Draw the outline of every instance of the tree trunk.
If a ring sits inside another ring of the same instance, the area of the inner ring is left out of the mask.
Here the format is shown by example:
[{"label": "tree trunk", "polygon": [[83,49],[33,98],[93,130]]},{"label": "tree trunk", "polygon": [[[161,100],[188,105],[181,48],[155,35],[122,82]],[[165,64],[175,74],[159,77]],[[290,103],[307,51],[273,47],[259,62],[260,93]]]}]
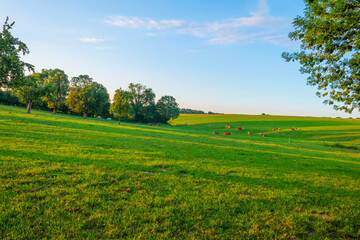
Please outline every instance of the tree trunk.
[{"label": "tree trunk", "polygon": [[56,113],[56,108],[54,108],[53,111],[53,115],[57,114]]},{"label": "tree trunk", "polygon": [[118,125],[120,125],[120,118],[118,118]]},{"label": "tree trunk", "polygon": [[86,119],[86,113],[84,113],[83,116],[84,119]]},{"label": "tree trunk", "polygon": [[29,101],[27,107],[27,113],[30,114],[31,114],[31,111],[32,101]]}]

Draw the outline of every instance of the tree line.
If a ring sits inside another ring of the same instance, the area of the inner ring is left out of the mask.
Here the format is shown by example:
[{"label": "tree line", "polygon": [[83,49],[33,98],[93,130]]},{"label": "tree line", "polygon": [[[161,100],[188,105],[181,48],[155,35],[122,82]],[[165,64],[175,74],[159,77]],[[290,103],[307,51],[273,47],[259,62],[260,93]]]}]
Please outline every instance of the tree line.
[{"label": "tree line", "polygon": [[[178,117],[179,113],[179,107],[174,97],[170,96],[163,96],[155,103],[155,94],[152,89],[140,84],[130,83],[127,90],[119,88],[115,92],[112,103],[110,103],[110,99],[107,90],[102,84],[95,82],[92,78],[87,75],[81,75],[74,77],[70,80],[63,70],[57,68],[53,69],[44,69],[40,72],[35,72],[33,65],[21,61],[20,55],[28,54],[29,50],[26,45],[17,38],[11,35],[10,30],[13,26],[15,22],[9,23],[7,18],[0,34],[0,103],[2,103],[14,105],[18,103],[26,104],[27,108],[27,113],[31,113],[33,105],[43,109],[47,108],[52,110],[54,115],[56,112],[82,114],[85,120],[87,116],[98,116],[107,117],[112,116],[118,118],[120,125],[120,120],[140,122],[153,122],[166,123],[172,118]],[[33,73],[25,75],[25,70]]]},{"label": "tree line", "polygon": [[217,113],[210,111],[207,112],[207,113],[201,110],[197,110],[185,108],[180,108],[180,113],[187,114],[210,114],[208,115],[217,114],[223,114],[221,113]]}]

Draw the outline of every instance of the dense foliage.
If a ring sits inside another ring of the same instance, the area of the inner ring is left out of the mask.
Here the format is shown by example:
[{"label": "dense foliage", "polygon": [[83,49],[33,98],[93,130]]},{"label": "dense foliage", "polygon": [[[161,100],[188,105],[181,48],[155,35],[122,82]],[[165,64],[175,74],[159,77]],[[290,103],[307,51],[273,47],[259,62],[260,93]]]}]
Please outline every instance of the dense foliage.
[{"label": "dense foliage", "polygon": [[305,74],[309,74],[308,81],[309,85],[317,86],[318,90],[317,95],[321,97],[329,96],[329,98],[323,102],[334,106],[335,110],[343,110],[350,113],[355,109],[360,110],[360,23],[360,2],[356,0],[306,0],[306,6],[303,17],[297,16],[293,22],[295,30],[289,34],[290,40],[296,40],[301,42],[301,51],[294,53],[283,53],[283,57],[288,61],[299,61],[302,66],[300,72]]},{"label": "dense foliage", "polygon": [[139,84],[130,83],[127,91],[120,89],[116,90],[114,97],[113,102],[110,108],[110,112],[114,114],[115,117],[119,118],[119,123],[121,118],[132,121],[139,122],[143,122],[150,123],[154,122],[163,123],[167,123],[171,119],[178,117],[179,113],[178,103],[177,105],[175,98],[171,96],[164,96],[159,99],[157,103],[155,103],[155,94],[151,88],[146,88],[146,86]]},{"label": "dense foliage", "polygon": [[115,96],[114,94],[113,102],[110,107],[110,113],[114,115],[114,117],[118,118],[118,124],[120,124],[120,119],[129,115],[130,109],[129,98],[129,94],[124,90],[123,90],[120,88],[115,91]]},{"label": "dense foliage", "polygon": [[153,119],[153,114],[152,114],[155,107],[155,94],[151,88],[146,88],[146,86],[140,84],[136,84],[130,83],[128,88],[129,98],[129,102],[131,106],[131,114],[133,118],[134,121],[139,122],[151,122]]},{"label": "dense foliage", "polygon": [[17,38],[13,36],[10,31],[15,23],[16,22],[8,23],[9,18],[7,17],[3,26],[3,29],[0,33],[0,88],[11,88],[23,85],[24,75],[24,70],[33,70],[33,66],[31,64],[23,62],[20,58],[20,54],[24,55],[29,53],[29,49],[27,48],[26,44],[22,42]]},{"label": "dense foliage", "polygon": [[33,103],[36,102],[41,102],[43,96],[47,96],[48,91],[47,90],[47,86],[44,81],[43,76],[44,75],[37,73],[33,74],[25,77],[21,86],[16,87],[16,94],[19,98],[20,102],[27,104],[27,113],[31,113],[31,108]]},{"label": "dense foliage", "polygon": [[156,105],[156,116],[159,122],[167,122],[171,119],[174,119],[178,117],[179,115],[179,110],[178,105],[175,99],[171,96],[162,96],[158,101]]},{"label": "dense foliage", "polygon": [[16,106],[20,104],[22,104],[21,103],[16,95],[15,95],[10,91],[0,91],[0,104],[8,105],[12,105]]},{"label": "dense foliage", "polygon": [[72,77],[70,91],[66,103],[70,109],[76,113],[81,114],[86,118],[87,114],[97,115],[101,115],[103,109],[109,101],[109,95],[107,92],[106,88],[102,85],[93,81],[88,75],[80,75],[79,77]]},{"label": "dense foliage", "polygon": [[104,118],[113,117],[118,118],[120,125],[120,120],[148,123],[166,123],[171,119],[176,119],[179,115],[179,110],[178,105],[174,97],[170,96],[163,96],[155,103],[155,94],[151,89],[139,84],[130,83],[128,90],[117,89],[111,105],[109,99],[109,95],[106,89],[103,85],[93,81],[88,75],[82,75],[72,78],[70,88],[67,76],[62,69],[44,69],[40,72],[34,73],[25,77],[22,85],[14,89],[13,93],[9,91],[0,91],[0,103],[11,105],[27,104],[28,108],[28,113],[31,113],[31,107],[35,105],[39,109],[48,109],[53,110],[53,115],[58,111],[65,113],[73,113],[84,116],[84,120],[88,116],[96,116]]},{"label": "dense foliage", "polygon": [[69,82],[68,77],[63,70],[57,69],[52,69],[48,70],[44,69],[43,68],[42,73],[45,77],[45,84],[48,85],[48,90],[47,95],[43,96],[43,100],[47,102],[47,106],[51,109],[53,109],[53,114],[55,114],[57,108],[64,104],[69,90]]}]

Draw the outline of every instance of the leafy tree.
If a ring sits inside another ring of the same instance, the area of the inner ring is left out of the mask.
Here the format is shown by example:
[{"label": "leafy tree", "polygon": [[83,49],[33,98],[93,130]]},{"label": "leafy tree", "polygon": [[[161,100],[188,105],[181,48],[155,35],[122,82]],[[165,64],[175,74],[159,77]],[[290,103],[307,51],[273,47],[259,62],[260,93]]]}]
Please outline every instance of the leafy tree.
[{"label": "leafy tree", "polygon": [[[129,102],[131,106],[131,111],[134,121],[142,122],[150,120],[149,115],[149,113],[155,104],[155,94],[151,88],[146,88],[146,86],[140,84],[136,84],[130,83],[129,86]],[[154,116],[154,113],[152,113],[151,116]]]},{"label": "leafy tree", "polygon": [[104,106],[106,106],[109,101],[109,96],[105,87],[101,84],[95,82],[87,75],[81,75],[77,77],[73,77],[71,81],[70,92],[67,99],[66,103],[71,110],[76,113],[83,114],[85,120],[87,115],[88,114],[93,114],[100,115],[103,110]]},{"label": "leafy tree", "polygon": [[20,101],[23,103],[27,104],[27,113],[31,114],[31,108],[33,103],[36,102],[41,102],[41,97],[45,95],[47,91],[46,84],[45,86],[44,81],[39,73],[35,73],[33,74],[25,77],[23,81],[23,85],[19,86],[16,90],[16,94]]},{"label": "leafy tree", "polygon": [[61,106],[65,101],[69,90],[69,82],[68,77],[63,70],[57,69],[52,69],[48,70],[44,69],[43,68],[42,73],[46,79],[44,83],[48,85],[48,93],[47,95],[43,97],[43,100],[47,101],[48,108],[53,109],[53,114],[57,114],[56,113],[57,108]]},{"label": "leafy tree", "polygon": [[77,77],[73,77],[71,80],[71,87],[74,88],[81,88],[88,84],[92,83],[93,81],[94,80],[87,75],[80,75]]},{"label": "leafy tree", "polygon": [[300,72],[305,74],[309,74],[307,81],[309,85],[317,86],[318,90],[317,95],[321,97],[329,96],[323,103],[333,105],[336,110],[343,110],[350,113],[355,109],[360,110],[360,27],[360,1],[356,0],[305,0],[306,6],[303,17],[299,16],[294,19],[293,24],[295,30],[288,35],[291,40],[297,40],[301,42],[301,51],[294,53],[283,53],[282,57],[289,61],[299,61],[302,66]]},{"label": "leafy tree", "polygon": [[107,113],[109,110],[109,95],[106,88],[103,85],[96,82],[93,82],[91,88],[92,90],[91,95],[93,100],[91,105],[90,106],[89,110],[90,114],[97,115],[101,115],[105,109]]},{"label": "leafy tree", "polygon": [[25,43],[21,42],[19,39],[12,36],[10,31],[15,23],[16,22],[8,23],[9,19],[7,16],[5,23],[4,23],[2,32],[0,32],[0,88],[15,88],[22,85],[24,80],[24,73],[25,69],[31,71],[35,70],[34,69],[33,65],[21,61],[20,56],[21,52],[24,55],[30,53]]},{"label": "leafy tree", "polygon": [[177,118],[179,115],[180,110],[177,103],[176,102],[175,98],[171,96],[162,96],[158,101],[156,105],[156,109],[157,119],[159,122],[166,123],[171,119]]},{"label": "leafy tree", "polygon": [[110,107],[110,113],[114,115],[114,116],[118,118],[118,123],[120,126],[120,120],[123,116],[124,117],[128,116],[130,111],[129,96],[128,92],[125,91],[120,88],[115,91],[115,95],[114,96],[113,101]]},{"label": "leafy tree", "polygon": [[84,118],[85,119],[86,119],[86,115],[89,111],[90,105],[91,105],[90,92],[92,80],[88,75],[80,75],[77,77],[73,77],[71,80],[70,91],[67,100],[66,99],[66,104],[72,111],[76,113],[83,114]]}]

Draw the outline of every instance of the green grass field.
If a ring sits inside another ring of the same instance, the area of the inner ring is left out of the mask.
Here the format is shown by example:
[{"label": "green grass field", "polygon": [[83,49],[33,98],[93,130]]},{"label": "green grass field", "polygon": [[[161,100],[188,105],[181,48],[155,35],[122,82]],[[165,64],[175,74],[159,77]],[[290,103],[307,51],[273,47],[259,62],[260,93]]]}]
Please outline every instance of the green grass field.
[{"label": "green grass field", "polygon": [[[224,115],[183,115],[173,121],[173,125],[153,126],[125,123],[119,126],[113,121],[77,117],[34,110],[32,114],[26,114],[26,109],[0,105],[0,239],[85,238],[170,239],[174,238],[191,239],[355,239],[360,237],[360,120],[323,118],[270,116]],[[215,135],[214,131],[222,132],[231,131],[231,136]],[[261,131],[269,136],[264,138],[258,135]],[[241,126],[246,129],[241,132],[234,129]],[[225,129],[225,123],[230,123],[231,129]],[[249,141],[248,130],[254,134]],[[271,131],[279,127],[282,131]],[[290,131],[292,127],[300,130]]]}]

